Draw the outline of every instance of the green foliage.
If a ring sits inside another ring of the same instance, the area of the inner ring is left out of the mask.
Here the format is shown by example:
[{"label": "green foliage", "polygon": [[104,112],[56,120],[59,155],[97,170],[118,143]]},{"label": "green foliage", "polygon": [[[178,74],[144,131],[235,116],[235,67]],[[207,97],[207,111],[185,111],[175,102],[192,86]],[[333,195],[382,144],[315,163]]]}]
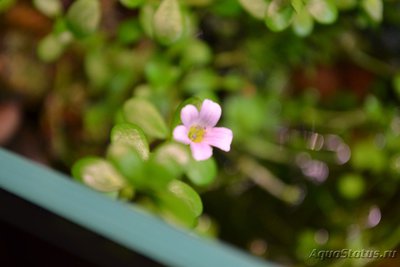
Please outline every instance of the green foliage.
[{"label": "green foliage", "polygon": [[100,22],[101,13],[99,0],[76,0],[70,7],[66,15],[67,24],[76,37],[80,38],[85,37],[93,33],[97,28]]},{"label": "green foliage", "polygon": [[132,98],[125,103],[123,109],[125,119],[129,122],[137,125],[143,129],[144,133],[151,137],[160,138],[165,138],[168,133],[168,129],[162,117],[154,105],[150,102],[144,99],[136,98]]},{"label": "green foliage", "polygon": [[[74,177],[91,187],[121,201],[134,202],[172,223],[215,236],[218,228],[222,229],[222,237],[255,254],[294,265],[325,266],[331,263],[335,266],[356,265],[355,261],[320,261],[308,258],[313,248],[334,249],[356,246],[391,249],[400,239],[392,234],[398,223],[400,163],[400,123],[399,108],[400,94],[399,55],[396,49],[396,34],[400,25],[397,1],[361,0],[151,0],[122,0],[116,1],[76,0],[65,6],[58,1],[35,0],[32,5],[53,22],[53,27],[48,27],[34,41],[39,59],[53,64],[41,65],[31,55],[31,45],[23,46],[25,39],[0,18],[4,30],[0,48],[0,83],[34,106],[43,105],[39,126],[51,143],[47,151],[57,165],[69,166],[78,158],[72,169]],[[173,130],[181,123],[180,110],[189,103],[199,108],[203,98],[213,99],[222,105],[221,125],[231,128],[235,137],[230,154],[214,151],[215,157],[205,161],[194,161],[187,145],[178,144],[172,140]],[[378,227],[370,225],[371,212],[376,207],[383,215]],[[11,1],[2,0],[0,4],[1,12],[13,7]],[[266,253],[257,246],[265,241],[268,246]],[[201,196],[204,201],[206,214],[202,214]],[[83,155],[97,156],[78,160]],[[105,158],[98,157],[105,151]]]}]

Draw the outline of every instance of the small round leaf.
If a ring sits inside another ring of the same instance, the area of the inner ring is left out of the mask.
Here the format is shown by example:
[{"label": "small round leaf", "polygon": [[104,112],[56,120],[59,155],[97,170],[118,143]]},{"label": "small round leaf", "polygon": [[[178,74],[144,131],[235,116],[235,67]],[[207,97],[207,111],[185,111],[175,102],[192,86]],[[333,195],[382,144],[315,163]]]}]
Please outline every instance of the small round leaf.
[{"label": "small round leaf", "polygon": [[143,131],[137,126],[133,124],[129,123],[121,123],[114,126],[111,131],[111,139],[112,143],[116,143],[126,145],[131,147],[136,150],[143,160],[147,160],[149,157],[149,146],[146,138]]},{"label": "small round leaf", "polygon": [[74,34],[76,36],[81,38],[91,34],[96,30],[100,22],[101,11],[100,8],[99,0],[76,0],[71,6],[68,11],[66,16],[67,24],[70,29]]},{"label": "small round leaf", "polygon": [[120,175],[116,169],[107,161],[103,159],[94,157],[88,157],[80,160],[73,165],[72,170],[72,175],[77,179],[81,181],[87,185],[99,191],[104,192],[110,192],[117,191],[123,188],[125,184],[124,178]]},{"label": "small round leaf", "polygon": [[158,111],[152,103],[144,99],[138,98],[132,98],[125,103],[123,109],[124,115],[126,120],[131,123],[138,125],[146,134],[152,137],[159,138],[165,138],[168,134],[168,129],[166,125],[164,120]]}]

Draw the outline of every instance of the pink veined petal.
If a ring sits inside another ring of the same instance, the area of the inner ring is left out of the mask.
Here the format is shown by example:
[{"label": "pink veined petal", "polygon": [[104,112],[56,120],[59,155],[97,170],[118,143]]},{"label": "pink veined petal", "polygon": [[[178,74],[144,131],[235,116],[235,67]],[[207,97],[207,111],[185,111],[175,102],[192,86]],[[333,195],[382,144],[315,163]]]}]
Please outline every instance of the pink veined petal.
[{"label": "pink veined petal", "polygon": [[220,105],[210,100],[206,99],[207,100],[204,100],[201,108],[199,116],[199,120],[202,126],[209,128],[210,127],[214,127],[217,123],[221,116],[221,109]]},{"label": "pink veined petal", "polygon": [[191,143],[190,145],[193,157],[195,160],[200,161],[205,160],[211,157],[212,155],[212,147],[209,145],[203,142],[201,143]]},{"label": "pink veined petal", "polygon": [[233,137],[233,134],[231,130],[227,128],[223,127],[216,127],[212,128],[207,131],[203,141],[204,142],[210,145],[218,148],[222,150],[227,152],[230,151],[230,148]]},{"label": "pink veined petal", "polygon": [[183,125],[180,125],[176,127],[173,132],[173,139],[177,141],[185,144],[189,144],[191,142],[188,136],[188,132],[187,128]]},{"label": "pink veined petal", "polygon": [[190,127],[193,123],[197,122],[197,121],[199,117],[199,113],[197,109],[194,105],[189,104],[182,108],[181,113],[181,120],[183,124],[187,127]]}]

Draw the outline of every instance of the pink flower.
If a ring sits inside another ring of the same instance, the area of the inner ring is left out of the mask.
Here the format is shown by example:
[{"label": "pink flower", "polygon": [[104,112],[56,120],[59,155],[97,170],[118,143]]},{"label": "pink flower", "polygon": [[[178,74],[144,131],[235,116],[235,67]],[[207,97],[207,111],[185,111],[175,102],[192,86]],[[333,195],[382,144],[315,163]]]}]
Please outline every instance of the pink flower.
[{"label": "pink flower", "polygon": [[234,135],[230,129],[222,127],[215,127],[221,116],[221,107],[216,103],[207,99],[203,101],[200,111],[193,105],[186,105],[181,111],[181,120],[183,124],[176,127],[173,132],[173,136],[176,141],[186,144],[189,144],[192,152],[193,158],[198,161],[205,160],[212,156],[213,151],[211,145],[225,151],[230,151],[230,146]]}]

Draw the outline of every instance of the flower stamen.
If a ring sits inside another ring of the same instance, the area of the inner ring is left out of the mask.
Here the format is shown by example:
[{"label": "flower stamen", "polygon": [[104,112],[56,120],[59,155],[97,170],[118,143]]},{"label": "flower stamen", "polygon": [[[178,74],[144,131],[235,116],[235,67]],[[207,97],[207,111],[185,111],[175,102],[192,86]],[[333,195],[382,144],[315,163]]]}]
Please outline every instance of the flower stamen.
[{"label": "flower stamen", "polygon": [[202,142],[206,131],[205,132],[205,128],[198,126],[191,126],[188,133],[188,136],[191,141],[195,143],[199,143]]}]

